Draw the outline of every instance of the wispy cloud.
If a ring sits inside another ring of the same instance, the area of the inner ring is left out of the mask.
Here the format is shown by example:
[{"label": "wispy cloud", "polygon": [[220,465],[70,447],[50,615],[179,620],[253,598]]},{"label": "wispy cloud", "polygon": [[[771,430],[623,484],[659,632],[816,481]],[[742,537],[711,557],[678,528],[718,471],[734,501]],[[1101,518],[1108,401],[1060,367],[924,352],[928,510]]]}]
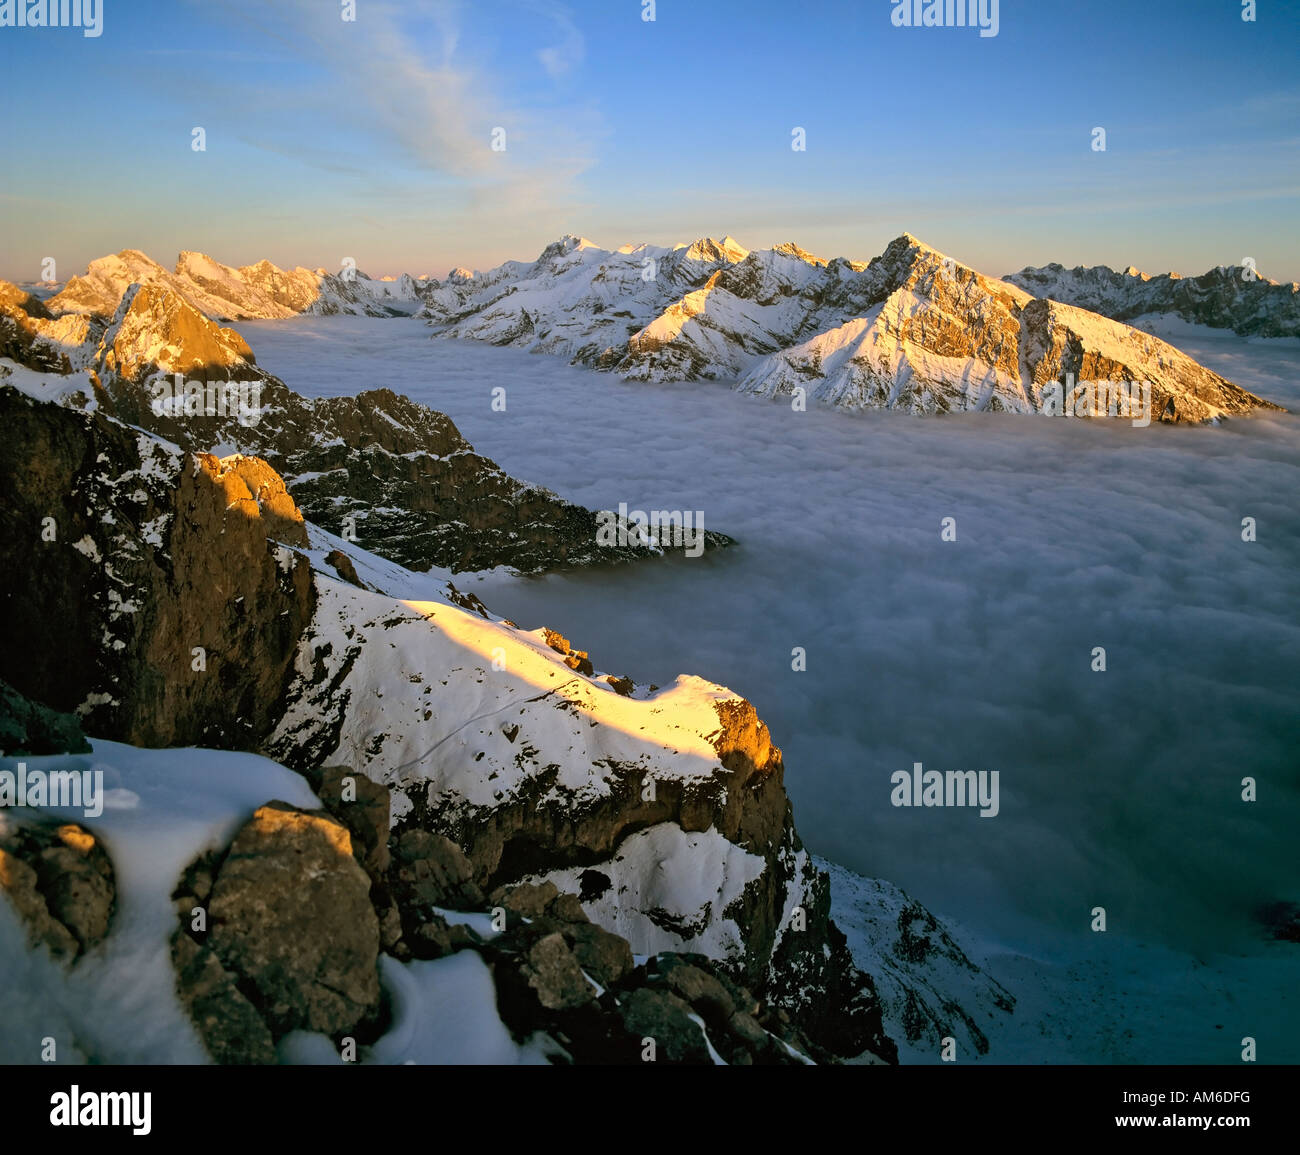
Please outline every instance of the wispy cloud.
[{"label": "wispy cloud", "polygon": [[[354,23],[341,20],[336,9],[311,0],[284,0],[269,12],[259,0],[220,0],[225,8],[289,44],[302,62],[317,73],[321,96],[340,121],[363,133],[371,148],[391,148],[401,164],[464,183],[477,201],[489,200],[504,210],[518,203],[539,207],[566,203],[573,196],[573,183],[593,162],[600,121],[590,107],[548,108],[545,114],[512,97],[510,82],[488,62],[473,59],[463,43],[462,28],[467,16],[455,2],[394,3],[367,0]],[[553,21],[559,38],[536,56],[550,78],[562,77],[582,61],[586,46],[567,9],[530,7]],[[278,149],[299,149],[307,162],[319,154],[319,142],[295,143],[292,131]]]},{"label": "wispy cloud", "polygon": [[585,59],[585,39],[575,23],[569,9],[532,5],[537,10],[542,11],[556,24],[557,43],[540,50],[536,55],[549,77],[558,81],[567,75]]}]

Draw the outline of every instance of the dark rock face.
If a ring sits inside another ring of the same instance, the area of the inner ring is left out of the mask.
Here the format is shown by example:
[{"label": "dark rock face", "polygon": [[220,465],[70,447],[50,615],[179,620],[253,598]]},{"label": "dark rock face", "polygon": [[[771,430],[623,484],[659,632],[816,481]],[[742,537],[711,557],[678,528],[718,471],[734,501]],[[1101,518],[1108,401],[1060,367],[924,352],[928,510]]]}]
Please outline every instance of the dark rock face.
[{"label": "dark rock face", "polygon": [[391,859],[388,846],[390,829],[390,793],[386,787],[344,766],[330,766],[312,776],[312,786],[329,812],[349,830],[357,860],[372,878],[380,879],[388,869]]},{"label": "dark rock face", "polygon": [[0,756],[40,755],[89,752],[91,748],[82,731],[78,718],[72,714],[53,711],[24,697],[7,684],[0,682]]},{"label": "dark rock face", "polygon": [[314,604],[307,560],[269,537],[305,542],[301,516],[262,464],[189,456],[106,418],[39,402],[0,385],[0,488],[7,496],[0,510],[0,529],[10,542],[9,563],[0,576],[0,625],[11,642],[0,655],[0,678],[57,711],[75,711],[94,733],[143,745],[191,744],[252,750],[273,724],[289,666]]},{"label": "dark rock face", "polygon": [[116,904],[116,882],[111,860],[98,840],[87,829],[75,824],[25,825],[0,834],[0,885],[27,926],[33,943],[47,946],[54,957],[76,959],[106,938]]},{"label": "dark rock face", "polygon": [[814,871],[814,902],[804,910],[809,928],[801,933],[789,932],[781,938],[773,957],[770,997],[797,1023],[804,1034],[834,1055],[851,1056],[867,1051],[893,1064],[898,1060],[896,1044],[885,1034],[881,1004],[871,977],[855,967],[846,938],[831,919],[829,882],[826,875]]}]

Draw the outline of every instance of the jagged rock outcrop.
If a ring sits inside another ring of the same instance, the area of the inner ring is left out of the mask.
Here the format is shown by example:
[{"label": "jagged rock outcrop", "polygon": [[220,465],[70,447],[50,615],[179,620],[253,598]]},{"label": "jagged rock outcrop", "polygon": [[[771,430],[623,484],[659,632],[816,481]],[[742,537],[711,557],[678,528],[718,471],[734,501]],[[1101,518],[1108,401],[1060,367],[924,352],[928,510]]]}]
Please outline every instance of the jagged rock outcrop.
[{"label": "jagged rock outcrop", "polygon": [[0,887],[26,925],[33,943],[47,947],[54,957],[74,960],[101,943],[107,935],[116,906],[116,878],[109,856],[95,836],[81,825],[36,823],[9,826],[0,821]]},{"label": "jagged rock outcrop", "polygon": [[[791,396],[799,388],[811,399],[847,409],[887,408],[929,413],[969,409],[1020,413],[1127,418],[1136,421],[1202,421],[1276,407],[1233,384],[1153,336],[1072,307],[1029,297],[1014,287],[968,270],[906,235],[864,270],[853,294],[857,317],[761,360],[741,378],[739,390],[767,397]],[[1095,383],[1126,387],[1121,397],[1099,396]],[[1134,397],[1129,395],[1132,382],[1145,387]]]},{"label": "jagged rock outcrop", "polygon": [[100,343],[96,363],[100,377],[110,382],[116,379],[127,385],[142,385],[158,374],[181,374],[187,381],[253,381],[262,379],[246,341],[234,330],[215,325],[176,294],[160,287],[146,284],[127,288]]},{"label": "jagged rock outcrop", "polygon": [[276,1060],[275,1044],[292,1030],[307,1030],[336,1037],[371,1037],[378,1025],[381,995],[378,970],[379,920],[370,902],[371,882],[355,858],[348,829],[323,812],[306,812],[274,800],[255,812],[223,853],[207,855],[189,866],[172,897],[181,923],[171,942],[179,996],[214,1062],[240,1064],[270,1063]]},{"label": "jagged rock outcrop", "polygon": [[[303,543],[303,525],[274,483],[262,489],[256,463],[190,455],[101,415],[43,403],[0,384],[0,487],[7,496],[0,510],[0,529],[10,543],[9,563],[0,577],[0,625],[9,641],[0,657],[0,675],[25,695],[57,711],[77,713],[88,731],[145,745],[202,744],[252,749],[273,724],[290,662],[313,609],[307,559],[271,537]],[[260,492],[250,492],[245,477],[252,477]]]},{"label": "jagged rock outcrop", "polygon": [[[810,1041],[788,1012],[756,996],[705,956],[661,953],[637,963],[627,940],[588,920],[576,895],[560,893],[552,884],[510,886],[486,899],[468,880],[469,863],[454,844],[420,830],[403,835],[392,863],[394,880],[410,865],[439,861],[445,869],[419,872],[423,883],[401,892],[403,923],[418,930],[387,950],[399,957],[442,960],[465,950],[479,954],[491,971],[496,1013],[520,1042],[546,1038],[551,1062],[600,1063],[793,1064],[834,1057]],[[277,1045],[290,1031],[308,1029],[367,1046],[375,1040],[385,1013],[376,1001],[375,912],[360,908],[366,882],[348,849],[346,832],[327,818],[274,803],[259,809],[226,850],[203,855],[186,870],[172,897],[180,922],[171,947],[178,994],[210,1057],[218,1063],[265,1064],[277,1062]],[[481,913],[474,927],[433,906],[457,898],[494,905],[491,929]],[[364,992],[364,1007],[348,992]]]},{"label": "jagged rock outcrop", "polygon": [[378,962],[379,940],[378,920],[369,902],[370,881],[354,858],[348,830],[327,815],[302,812],[274,801],[259,809],[235,838],[215,876],[208,904],[207,945],[245,990],[256,991],[258,1008],[276,1035],[300,1028],[335,1036],[355,1029],[379,1010]]},{"label": "jagged rock outcrop", "polygon": [[1066,268],[1057,262],[1040,267],[1029,267],[1002,278],[1035,296],[1079,307],[1123,323],[1151,315],[1171,315],[1196,324],[1228,329],[1242,336],[1277,337],[1300,337],[1300,284],[1278,283],[1261,276],[1249,265],[1219,266],[1199,276],[1184,277],[1176,273],[1149,275],[1131,266],[1120,272],[1104,266]]}]

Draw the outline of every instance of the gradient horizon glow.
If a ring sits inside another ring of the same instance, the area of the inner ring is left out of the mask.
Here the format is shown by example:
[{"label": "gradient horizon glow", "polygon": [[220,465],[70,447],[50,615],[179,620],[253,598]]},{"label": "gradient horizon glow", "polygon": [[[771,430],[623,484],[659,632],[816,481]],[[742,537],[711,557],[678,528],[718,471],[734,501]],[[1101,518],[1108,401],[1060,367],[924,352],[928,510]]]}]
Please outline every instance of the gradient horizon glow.
[{"label": "gradient horizon glow", "polygon": [[[670,244],[729,233],[752,249],[792,240],[823,257],[870,258],[904,230],[992,276],[1051,261],[1194,274],[1251,256],[1267,278],[1300,280],[1300,86],[1295,63],[1300,0],[1257,0],[1255,22],[1243,22],[1239,0],[1033,4],[1001,0],[996,38],[969,28],[894,28],[891,0],[803,4],[657,0],[653,22],[643,20],[643,0],[482,0],[478,3],[356,0],[356,22],[343,22],[339,0],[183,0],[173,3],[103,0],[103,35],[89,39],[74,29],[0,29],[8,100],[0,135],[5,162],[0,194],[0,278],[32,282],[52,255],[61,281],[103,254],[136,247],[170,268],[181,249],[198,249],[231,266],[259,261],[334,268],[348,255],[368,274],[432,274],[534,258],[551,239],[574,232],[610,249],[626,243]],[[205,128],[207,152],[191,151],[192,127]],[[1092,150],[1093,128],[1106,128],[1107,151]],[[793,128],[806,130],[807,151],[791,150]],[[506,152],[490,148],[495,127],[506,129]]]}]

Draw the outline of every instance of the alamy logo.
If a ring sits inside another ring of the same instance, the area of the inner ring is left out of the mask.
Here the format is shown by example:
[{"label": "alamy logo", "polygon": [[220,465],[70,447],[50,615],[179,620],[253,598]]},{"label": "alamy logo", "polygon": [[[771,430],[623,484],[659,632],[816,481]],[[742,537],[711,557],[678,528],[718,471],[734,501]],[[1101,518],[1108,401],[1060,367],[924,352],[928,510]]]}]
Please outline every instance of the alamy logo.
[{"label": "alamy logo", "polygon": [[1043,387],[1040,411],[1043,415],[1061,415],[1069,417],[1129,417],[1134,427],[1148,427],[1151,420],[1151,382],[1093,381],[1076,382],[1073,373],[1067,374],[1064,385],[1060,381],[1049,382]]},{"label": "alamy logo", "polygon": [[103,0],[0,0],[0,28],[81,28],[86,38],[97,38],[103,33]]},{"label": "alamy logo", "polygon": [[103,771],[53,771],[29,770],[25,762],[19,762],[15,770],[0,770],[0,807],[45,807],[65,809],[81,809],[85,817],[93,819],[102,815],[104,806]]},{"label": "alamy logo", "polygon": [[245,427],[257,425],[261,419],[261,382],[206,382],[195,380],[187,381],[178,373],[171,379],[163,377],[153,383],[151,409],[155,416],[164,416],[176,419],[195,416],[210,417],[234,417]]},{"label": "alamy logo", "polygon": [[105,1092],[83,1091],[74,1083],[67,1092],[56,1092],[51,1097],[50,1124],[55,1127],[70,1126],[109,1126],[130,1127],[135,1136],[145,1136],[151,1134],[151,1092]]},{"label": "alamy logo", "polygon": [[617,513],[607,510],[597,512],[597,544],[606,547],[637,545],[649,548],[654,546],[684,548],[685,557],[698,557],[703,553],[705,541],[704,511],[658,510],[629,510],[626,503],[620,503]]},{"label": "alamy logo", "polygon": [[895,27],[916,27],[979,28],[979,35],[983,38],[997,37],[999,29],[999,0],[892,0],[891,21]]},{"label": "alamy logo", "polygon": [[922,763],[915,762],[911,773],[900,769],[891,775],[891,803],[896,807],[980,807],[980,817],[996,817],[1000,810],[999,791],[999,771],[924,771]]}]

